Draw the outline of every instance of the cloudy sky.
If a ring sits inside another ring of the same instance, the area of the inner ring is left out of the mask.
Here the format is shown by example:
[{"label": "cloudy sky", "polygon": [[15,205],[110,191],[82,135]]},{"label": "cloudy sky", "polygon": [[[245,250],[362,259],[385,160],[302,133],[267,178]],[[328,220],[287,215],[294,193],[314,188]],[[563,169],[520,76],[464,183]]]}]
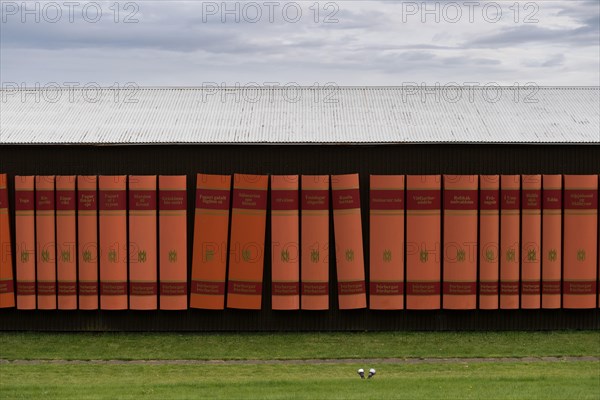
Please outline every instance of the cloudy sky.
[{"label": "cloudy sky", "polygon": [[402,85],[410,82],[436,84],[475,82],[485,84],[493,82],[506,85],[533,83],[540,85],[600,85],[600,1],[451,1],[298,1],[294,2],[261,0],[255,2],[149,1],[145,0],[98,2],[71,1],[29,2],[1,0],[2,16],[0,35],[0,79],[4,85],[15,83],[20,85],[77,84],[123,85],[131,81],[140,86],[198,86],[213,83],[230,85],[256,83],[316,85]]}]

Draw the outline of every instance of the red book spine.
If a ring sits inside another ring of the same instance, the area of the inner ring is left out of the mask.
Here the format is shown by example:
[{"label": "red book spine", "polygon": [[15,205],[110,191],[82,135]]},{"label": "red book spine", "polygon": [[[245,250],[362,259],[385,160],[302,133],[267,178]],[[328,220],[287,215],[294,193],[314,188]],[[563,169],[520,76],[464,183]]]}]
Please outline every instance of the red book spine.
[{"label": "red book spine", "polygon": [[231,175],[217,175],[197,174],[196,204],[194,230],[194,241],[192,267],[192,279],[190,291],[190,307],[195,308],[224,310],[226,270],[230,205]]},{"label": "red book spine", "polygon": [[477,244],[478,236],[477,230],[478,218],[478,177],[474,175],[444,175],[444,251],[443,280],[443,309],[475,309],[477,304],[477,266],[478,248]]},{"label": "red book spine", "polygon": [[129,308],[133,310],[157,310],[158,300],[157,266],[158,262],[157,242],[156,176],[129,176],[129,304]]},{"label": "red book spine", "polygon": [[385,310],[398,310],[404,308],[404,239],[405,217],[404,213],[405,179],[404,175],[377,176],[371,174],[370,182],[370,309]]},{"label": "red book spine", "polygon": [[287,175],[283,176],[271,176],[271,223],[272,275],[272,310],[298,310],[300,305],[299,284],[299,242],[298,185],[299,177],[295,175]]},{"label": "red book spine", "polygon": [[349,174],[347,175],[333,175],[331,179],[332,185],[332,200],[334,216],[334,232],[335,238],[339,309],[353,309],[366,308],[366,292],[364,259],[362,239],[362,230],[359,183],[359,174]]},{"label": "red book spine", "polygon": [[1,253],[0,258],[0,308],[7,308],[15,306],[13,271],[10,228],[9,221],[9,207],[7,185],[7,178],[6,174],[0,174],[0,249]]},{"label": "red book spine", "polygon": [[542,308],[553,309],[557,309],[561,307],[561,275],[562,253],[562,175],[543,175],[543,182],[542,205],[543,206],[542,223],[543,230],[542,235],[542,304]]},{"label": "red book spine", "polygon": [[500,193],[500,177],[497,175],[480,175],[479,228],[479,309],[498,309],[499,303],[499,241],[500,227],[499,215]]},{"label": "red book spine", "polygon": [[160,310],[182,310],[187,309],[188,305],[187,295],[188,291],[187,282],[187,176],[159,176],[159,262],[160,294]]},{"label": "red book spine", "polygon": [[78,215],[77,219],[78,227],[78,281],[79,309],[86,310],[98,310],[98,210],[97,176],[78,176],[77,181],[77,211]]},{"label": "red book spine", "polygon": [[598,212],[598,175],[564,175],[564,246],[563,255],[564,259],[563,282],[563,308],[596,308],[597,280]]},{"label": "red book spine", "polygon": [[54,193],[55,180],[55,176],[36,176],[35,182],[36,186],[36,263],[37,303],[38,309],[51,310],[57,308],[56,253],[55,230],[55,191]]},{"label": "red book spine", "polygon": [[541,305],[541,219],[542,197],[542,179],[541,175],[522,175],[521,210],[522,214],[521,219],[521,283],[520,287],[521,297],[521,308],[526,309],[538,309]]},{"label": "red book spine", "polygon": [[301,211],[301,310],[327,310],[329,306],[329,187],[330,180],[328,175],[317,175],[313,176],[303,175],[301,179],[301,199],[300,203]]},{"label": "red book spine", "polygon": [[127,176],[99,176],[99,228],[100,234],[99,238],[100,250],[100,308],[108,310],[120,310],[128,308],[127,284],[128,280],[127,261],[127,239],[126,190]]},{"label": "red book spine", "polygon": [[77,309],[77,266],[76,259],[77,255],[76,242],[76,194],[75,190],[76,176],[56,176],[56,225],[57,259],[58,309],[69,310]]},{"label": "red book spine", "polygon": [[268,176],[264,175],[248,175],[234,174],[234,182],[233,201],[228,284],[227,303],[227,308],[252,309],[257,310],[261,308],[262,294],[262,285],[264,261],[264,254]]},{"label": "red book spine", "polygon": [[36,309],[36,282],[35,259],[35,205],[34,176],[15,176],[15,210],[16,216],[15,220],[16,256],[16,285],[17,309]]},{"label": "red book spine", "polygon": [[441,304],[440,294],[441,270],[441,177],[437,175],[416,175],[407,177],[407,186],[406,221],[407,227],[406,250],[406,309],[439,309]]},{"label": "red book spine", "polygon": [[501,175],[501,209],[500,224],[501,228],[500,243],[501,256],[500,263],[500,309],[518,309],[519,305],[520,233],[520,175]]}]

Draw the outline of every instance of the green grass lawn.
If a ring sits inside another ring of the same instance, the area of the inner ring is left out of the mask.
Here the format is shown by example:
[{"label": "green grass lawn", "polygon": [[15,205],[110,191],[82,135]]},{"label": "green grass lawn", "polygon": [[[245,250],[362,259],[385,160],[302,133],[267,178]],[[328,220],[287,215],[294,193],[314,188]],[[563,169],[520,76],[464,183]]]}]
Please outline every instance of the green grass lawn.
[{"label": "green grass lawn", "polygon": [[2,399],[194,399],[200,398],[217,399],[437,399],[597,399],[600,392],[598,363],[590,362],[572,363],[507,363],[470,365],[466,364],[372,365],[379,371],[374,379],[361,381],[355,371],[360,365],[266,365],[204,366],[162,365],[153,366],[129,365],[71,365],[1,366],[0,395]]},{"label": "green grass lawn", "polygon": [[133,333],[0,333],[0,359],[124,359],[289,359],[427,357],[515,357],[538,356],[600,356],[600,341],[598,332],[463,332],[361,333],[322,333],[234,334],[215,333],[211,334]]},{"label": "green grass lawn", "polygon": [[[464,362],[444,363],[395,364],[358,361],[363,358],[515,357],[542,356],[600,356],[600,340],[598,332],[543,332],[447,333],[309,333],[287,334],[160,334],[114,333],[92,334],[0,333],[0,359],[9,360],[210,360],[250,360],[352,358],[358,359],[350,364],[339,363],[211,365],[159,364],[75,364],[37,363],[25,365],[6,362],[0,364],[0,399],[195,399],[412,399],[600,399],[600,361],[550,362],[520,362],[514,361],[475,363]],[[360,380],[355,372],[359,368],[377,368],[377,374],[373,380]]]}]

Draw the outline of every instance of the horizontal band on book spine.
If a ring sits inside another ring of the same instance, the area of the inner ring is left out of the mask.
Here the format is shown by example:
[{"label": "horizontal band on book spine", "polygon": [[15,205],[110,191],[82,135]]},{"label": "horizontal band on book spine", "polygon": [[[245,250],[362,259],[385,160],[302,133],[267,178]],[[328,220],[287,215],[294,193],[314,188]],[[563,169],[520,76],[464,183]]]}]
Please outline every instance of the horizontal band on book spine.
[{"label": "horizontal band on book spine", "polygon": [[107,190],[109,191],[100,190],[99,201],[99,211],[126,211],[126,195],[125,190]]},{"label": "horizontal band on book spine", "polygon": [[76,214],[75,210],[73,209],[69,210],[66,210],[56,211],[56,216],[73,216],[73,218]]},{"label": "horizontal band on book spine", "polygon": [[40,209],[36,210],[36,216],[45,216],[54,217],[55,213],[54,209],[48,210],[38,210]]},{"label": "horizontal band on book spine", "polygon": [[98,288],[99,286],[97,282],[81,282],[81,281],[78,283],[79,295],[95,296],[98,295]]},{"label": "horizontal band on book spine", "polygon": [[477,291],[477,282],[457,282],[445,281],[443,284],[443,295],[475,295]]},{"label": "horizontal band on book spine", "polygon": [[58,284],[58,294],[59,296],[63,296],[76,295],[77,293],[77,283],[73,281],[74,282],[69,282],[59,281]]},{"label": "horizontal band on book spine", "polygon": [[542,205],[542,193],[541,189],[523,189],[522,194],[522,210],[537,210],[541,209]]},{"label": "horizontal band on book spine", "polygon": [[358,188],[352,188],[348,189],[334,190],[332,192],[333,205],[334,209],[341,210],[356,209],[360,209],[360,193]]},{"label": "horizontal band on book spine", "polygon": [[328,295],[329,291],[329,286],[328,282],[302,282],[301,285],[302,295],[305,296]]},{"label": "horizontal band on book spine", "polygon": [[576,281],[564,280],[563,283],[563,294],[568,295],[595,295],[596,293],[597,282],[594,280],[586,280]]},{"label": "horizontal band on book spine", "polygon": [[121,281],[123,282],[100,282],[100,293],[102,296],[123,295],[127,295],[127,286],[128,286],[127,282]]},{"label": "horizontal band on book spine", "polygon": [[31,191],[16,191],[15,200],[15,210],[20,211],[29,211],[34,210],[34,193]]},{"label": "horizontal band on book spine", "polygon": [[14,283],[12,279],[3,279],[5,280],[0,280],[0,294],[13,293],[14,291]]},{"label": "horizontal band on book spine", "polygon": [[298,190],[282,189],[280,190],[272,190],[271,195],[271,211],[298,210]]},{"label": "horizontal band on book spine", "polygon": [[97,208],[97,194],[96,190],[78,190],[78,208],[80,212],[84,210],[89,211],[95,211]]},{"label": "horizontal band on book spine", "polygon": [[360,294],[365,293],[366,289],[365,281],[347,281],[343,282],[338,282],[338,295],[349,295]]},{"label": "horizontal band on book spine", "polygon": [[503,295],[518,295],[519,293],[519,282],[515,282],[511,281],[512,282],[500,282],[500,294]]},{"label": "horizontal band on book spine", "polygon": [[35,295],[36,291],[36,283],[34,282],[28,282],[18,281],[18,279],[16,283],[17,295]]},{"label": "horizontal band on book spine", "polygon": [[444,193],[444,210],[471,210],[476,211],[478,208],[478,193],[476,189],[470,190],[463,190],[447,189]]},{"label": "horizontal band on book spine", "polygon": [[232,294],[253,295],[260,295],[262,292],[262,282],[238,281],[234,281],[230,280],[228,283],[228,293]]},{"label": "horizontal band on book spine", "polygon": [[75,190],[56,190],[56,211],[63,210],[75,210],[76,197]]},{"label": "horizontal band on book spine", "polygon": [[138,209],[134,210],[130,209],[129,211],[129,215],[132,216],[149,216],[153,217],[157,215],[157,211],[156,209],[142,210]]},{"label": "horizontal band on book spine", "polygon": [[549,190],[545,189],[543,192],[543,208],[550,210],[560,210],[562,207],[562,190]]},{"label": "horizontal band on book spine", "polygon": [[564,200],[565,204],[564,205],[565,210],[593,210],[598,208],[598,190],[585,190],[581,189],[573,190],[566,189],[565,191]]},{"label": "horizontal band on book spine", "polygon": [[370,210],[404,210],[404,189],[394,190],[378,190],[370,189]]},{"label": "horizontal band on book spine", "polygon": [[160,282],[159,286],[160,288],[160,296],[178,296],[187,295],[188,286],[187,282]]},{"label": "horizontal band on book spine", "polygon": [[300,286],[299,282],[272,282],[272,295],[277,296],[285,296],[298,295],[299,293]]},{"label": "horizontal band on book spine", "polygon": [[55,207],[54,190],[36,190],[36,211],[47,211],[51,210],[54,211]]},{"label": "horizontal band on book spine", "polygon": [[191,294],[214,295],[225,295],[225,282],[223,281],[220,282],[210,281],[192,280],[191,285]]},{"label": "horizontal band on book spine", "polygon": [[499,210],[499,201],[500,191],[498,190],[480,189],[480,210]]},{"label": "horizontal band on book spine", "polygon": [[158,286],[157,282],[142,282],[130,281],[129,286],[130,296],[152,296],[157,295],[158,291]]},{"label": "horizontal band on book spine", "polygon": [[404,292],[404,282],[400,281],[384,281],[386,282],[371,281],[369,285],[371,295],[378,295],[382,296],[391,295],[402,295]]},{"label": "horizontal band on book spine", "polygon": [[184,190],[159,190],[159,202],[158,207],[160,211],[167,210],[187,210],[187,192]]},{"label": "horizontal band on book spine", "polygon": [[265,210],[267,202],[267,191],[263,190],[253,189],[234,189],[233,208],[245,210]]},{"label": "horizontal band on book spine", "polygon": [[520,211],[520,190],[506,190],[502,189],[501,192],[501,211],[509,210],[513,210]]},{"label": "horizontal band on book spine", "polygon": [[370,215],[375,216],[404,216],[405,214],[404,210],[372,210],[374,209],[370,210]]},{"label": "horizontal band on book spine", "polygon": [[416,296],[423,295],[439,295],[440,293],[441,286],[440,282],[413,282],[407,281],[406,288],[407,295],[412,295]]},{"label": "horizontal band on book spine", "polygon": [[37,288],[37,294],[40,295],[56,295],[56,282],[42,282],[38,281],[36,286]]},{"label": "horizontal band on book spine", "polygon": [[541,282],[539,281],[522,281],[520,287],[521,285],[521,293],[524,295],[539,295],[541,292]]},{"label": "horizontal band on book spine", "polygon": [[8,194],[6,188],[1,188],[0,191],[0,208],[7,208],[8,206]]},{"label": "horizontal band on book spine", "polygon": [[148,210],[156,210],[156,205],[157,195],[155,190],[142,190],[130,189],[129,194],[129,210],[137,211]]},{"label": "horizontal band on book spine", "polygon": [[301,204],[302,210],[329,210],[329,192],[327,189],[321,190],[305,190],[303,189],[301,193]]},{"label": "horizontal band on book spine", "polygon": [[559,280],[552,280],[554,281],[544,280],[546,281],[542,281],[542,294],[556,294],[560,295],[561,293],[561,281]]},{"label": "horizontal band on book spine", "polygon": [[498,295],[499,291],[499,283],[497,282],[481,282],[480,280],[479,285],[479,291],[481,295]]},{"label": "horizontal band on book spine", "polygon": [[196,209],[224,210],[229,210],[230,204],[230,190],[205,189],[196,189]]},{"label": "horizontal band on book spine", "polygon": [[409,188],[407,195],[407,202],[406,206],[408,210],[420,211],[431,210],[439,210],[441,205],[441,194],[440,190],[410,190]]}]

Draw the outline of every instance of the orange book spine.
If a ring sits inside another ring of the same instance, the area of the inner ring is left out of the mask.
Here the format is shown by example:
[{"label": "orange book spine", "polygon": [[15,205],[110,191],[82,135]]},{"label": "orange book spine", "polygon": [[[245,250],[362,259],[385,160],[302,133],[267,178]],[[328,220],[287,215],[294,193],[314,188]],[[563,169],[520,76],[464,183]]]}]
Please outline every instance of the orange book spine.
[{"label": "orange book spine", "polygon": [[16,297],[18,309],[36,309],[36,303],[35,239],[35,205],[34,176],[15,176],[15,210],[16,216],[15,220],[16,262]]},{"label": "orange book spine", "polygon": [[234,174],[234,183],[229,268],[227,303],[227,308],[250,309],[261,309],[262,293],[262,280],[263,276],[267,194],[268,184],[268,176],[260,175],[250,175]]},{"label": "orange book spine", "polygon": [[542,179],[541,175],[522,175],[521,214],[521,283],[520,287],[521,299],[521,308],[526,309],[538,309],[541,305],[541,237]]},{"label": "orange book spine", "polygon": [[366,292],[364,258],[363,249],[359,181],[359,174],[349,174],[347,175],[333,175],[331,179],[332,187],[332,199],[334,218],[334,232],[335,238],[339,309],[353,309],[366,308]]},{"label": "orange book spine", "polygon": [[543,229],[542,236],[542,302],[541,304],[542,308],[553,309],[561,308],[561,276],[562,252],[562,175],[543,175],[543,181],[542,204],[543,208],[542,215],[542,225]]},{"label": "orange book spine", "polygon": [[329,185],[330,181],[328,175],[318,175],[310,176],[304,174],[301,178],[301,200],[300,204],[301,210],[301,310],[329,310]]},{"label": "orange book spine", "polygon": [[108,310],[120,310],[128,308],[127,284],[128,280],[127,259],[127,229],[126,192],[127,176],[99,176],[99,220],[100,270],[100,308]]},{"label": "orange book spine", "polygon": [[501,175],[501,207],[500,222],[501,226],[500,243],[501,254],[500,265],[500,309],[519,309],[520,255],[520,175]]},{"label": "orange book spine", "polygon": [[499,216],[500,194],[500,177],[497,175],[480,175],[479,228],[479,308],[487,310],[498,309],[499,305],[499,245],[500,225]]},{"label": "orange book spine", "polygon": [[443,295],[443,309],[459,309],[466,310],[475,309],[477,305],[478,212],[478,175],[444,175],[444,233]]},{"label": "orange book spine", "polygon": [[152,176],[129,176],[128,206],[129,221],[129,308],[133,310],[156,310],[158,303],[157,263],[158,265],[157,242],[156,175]]},{"label": "orange book spine", "polygon": [[77,255],[76,242],[76,193],[75,188],[76,180],[76,176],[56,176],[56,230],[57,252],[57,285],[58,293],[57,297],[58,309],[67,310],[72,310],[77,309],[77,264],[76,259]]},{"label": "orange book spine", "polygon": [[190,307],[195,308],[219,310],[224,309],[225,289],[229,220],[231,192],[231,177],[227,175],[215,175],[197,174],[197,180],[192,269],[192,278],[190,294]]},{"label": "orange book spine", "polygon": [[38,309],[49,310],[57,309],[56,254],[55,227],[55,176],[36,176],[35,180],[36,190],[36,216],[35,220],[36,228],[36,272],[37,294],[37,305]]},{"label": "orange book spine", "polygon": [[9,308],[15,306],[15,299],[13,274],[12,251],[9,218],[9,208],[7,184],[7,178],[6,174],[0,174],[0,248],[2,253],[0,257],[0,308]]},{"label": "orange book spine", "polygon": [[404,236],[405,220],[404,211],[405,179],[403,175],[378,176],[370,175],[370,286],[369,308],[376,310],[399,310],[404,308]]},{"label": "orange book spine", "polygon": [[596,308],[597,283],[598,207],[598,175],[564,175],[564,246],[563,255],[564,259],[563,282],[563,308],[572,309]]},{"label": "orange book spine", "polygon": [[406,309],[439,309],[441,304],[440,293],[441,267],[440,257],[441,249],[441,177],[437,175],[416,175],[407,177],[407,190],[406,217],[407,221],[406,242]]},{"label": "orange book spine", "polygon": [[297,310],[300,306],[299,283],[299,230],[298,189],[299,177],[295,175],[287,175],[283,176],[271,176],[271,217],[272,281],[272,310]]},{"label": "orange book spine", "polygon": [[160,310],[183,310],[188,308],[187,289],[187,178],[184,174],[180,176],[159,176],[159,267],[160,289]]},{"label": "orange book spine", "polygon": [[98,310],[98,209],[97,176],[77,176],[77,198],[78,250],[78,283],[79,309],[86,310]]}]

